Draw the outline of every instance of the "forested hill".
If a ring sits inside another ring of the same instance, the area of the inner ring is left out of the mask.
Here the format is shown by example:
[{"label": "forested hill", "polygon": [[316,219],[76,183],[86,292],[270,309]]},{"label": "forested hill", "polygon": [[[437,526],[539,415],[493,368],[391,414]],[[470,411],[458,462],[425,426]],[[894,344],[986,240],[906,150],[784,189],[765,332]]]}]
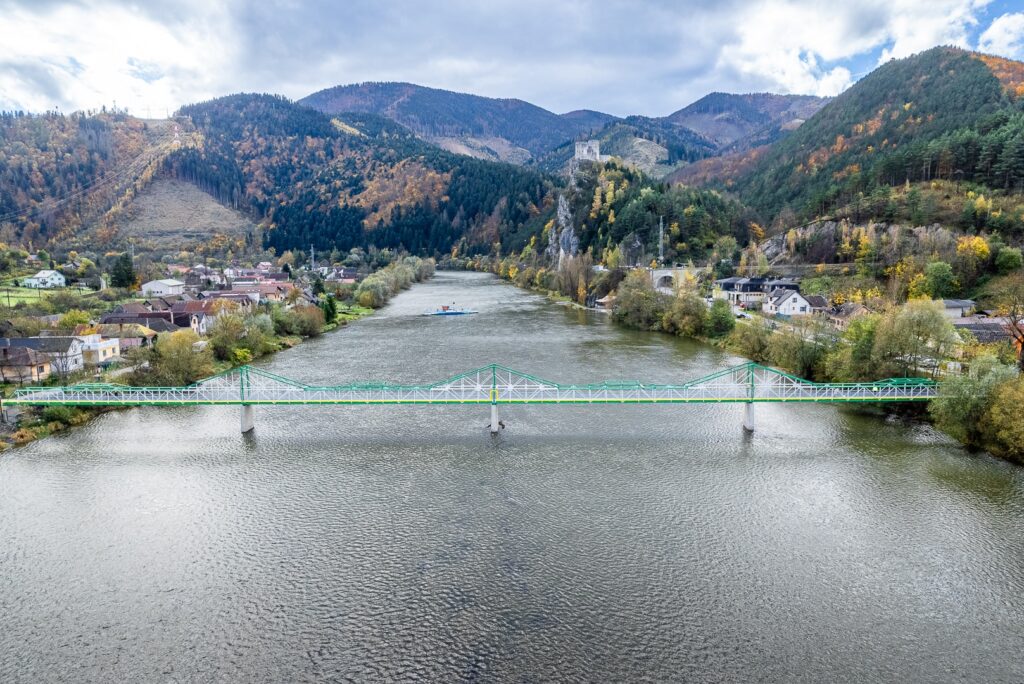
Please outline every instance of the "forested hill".
[{"label": "forested hill", "polygon": [[97,221],[147,181],[164,155],[177,144],[172,121],[146,122],[119,112],[65,115],[57,113],[33,114],[0,112],[0,242],[40,247],[50,241],[75,234]]},{"label": "forested hill", "polygon": [[314,246],[319,250],[346,251],[356,246],[401,247],[415,253],[447,252],[460,243],[463,249],[488,251],[495,242],[521,246],[532,232],[539,232],[553,204],[554,181],[532,170],[455,155],[423,142],[394,122],[372,114],[346,114],[335,118],[277,96],[240,94],[182,108],[178,114],[189,119],[202,135],[202,147],[178,150],[166,160],[165,171],[200,186],[223,202],[265,220],[264,245],[281,250]]},{"label": "forested hill", "polygon": [[825,106],[790,135],[754,158],[738,159],[733,165],[714,159],[719,168],[718,182],[735,191],[743,200],[771,218],[787,207],[802,217],[819,216],[871,194],[875,188],[937,179],[975,182],[994,189],[1020,188],[1024,179],[1024,64],[941,46],[902,60],[885,63]]},{"label": "forested hill", "polygon": [[416,134],[440,144],[476,144],[486,146],[496,156],[504,160],[513,150],[504,150],[504,146],[525,150],[527,157],[535,157],[594,127],[594,122],[609,116],[594,112],[584,116],[561,116],[530,103],[515,99],[497,99],[424,87],[407,83],[364,83],[328,88],[303,98],[300,103],[332,115],[347,112],[373,113],[385,116],[403,125]]}]

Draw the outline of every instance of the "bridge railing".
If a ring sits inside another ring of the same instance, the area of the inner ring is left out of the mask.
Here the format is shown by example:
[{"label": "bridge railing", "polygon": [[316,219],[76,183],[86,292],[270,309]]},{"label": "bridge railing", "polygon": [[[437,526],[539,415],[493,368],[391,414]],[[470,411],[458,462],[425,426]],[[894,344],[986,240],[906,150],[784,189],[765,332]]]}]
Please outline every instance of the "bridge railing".
[{"label": "bridge railing", "polygon": [[20,388],[7,402],[17,404],[136,405],[213,404],[403,404],[488,403],[499,404],[528,403],[684,403],[717,402],[853,402],[920,401],[936,397],[938,388],[933,382],[901,379],[862,383],[815,383],[749,362],[682,385],[612,382],[584,385],[560,385],[493,364],[431,385],[407,385],[368,383],[333,386],[311,386],[245,366],[185,387],[136,387],[106,384],[86,384],[63,387]]}]

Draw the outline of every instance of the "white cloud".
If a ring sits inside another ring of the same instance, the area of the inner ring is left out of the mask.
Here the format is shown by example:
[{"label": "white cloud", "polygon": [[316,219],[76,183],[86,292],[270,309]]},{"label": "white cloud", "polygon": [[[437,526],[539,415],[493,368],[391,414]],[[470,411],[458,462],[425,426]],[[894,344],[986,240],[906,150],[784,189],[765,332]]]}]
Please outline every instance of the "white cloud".
[{"label": "white cloud", "polygon": [[1024,13],[1010,13],[999,16],[979,37],[978,47],[980,51],[1013,59],[1024,59]]},{"label": "white cloud", "polygon": [[165,110],[177,108],[183,101],[220,94],[214,88],[215,74],[224,69],[229,51],[204,30],[203,11],[197,11],[194,22],[183,28],[158,21],[134,8],[109,3],[90,6],[70,5],[8,10],[0,24],[0,108],[22,108],[35,111],[57,107],[67,110],[110,106],[127,107],[136,114],[146,114],[147,109],[162,116]]},{"label": "white cloud", "polygon": [[744,82],[764,83],[781,92],[835,95],[853,82],[849,69],[837,63],[881,48],[880,61],[903,57],[941,44],[968,45],[968,30],[977,23],[977,14],[989,0],[863,0],[847,3],[823,3],[812,0],[765,0],[742,12],[736,41],[722,46],[718,66],[741,75]]},{"label": "white cloud", "polygon": [[[295,0],[270,3],[239,0],[183,0],[160,4],[127,0],[0,0],[0,109],[15,107],[37,111],[58,106],[66,111],[116,103],[140,114],[172,110],[186,103],[243,90],[280,93],[296,99],[323,87],[366,80],[402,80],[498,97],[518,97],[559,112],[584,107],[624,114],[666,115],[713,90],[737,92],[764,91],[837,95],[875,58],[901,57],[940,44],[966,45],[987,0],[685,0],[489,0],[486,4],[467,0]],[[1001,16],[982,36],[991,51],[1020,50],[1020,14]]]},{"label": "white cloud", "polygon": [[938,45],[953,45],[964,48],[969,48],[968,31],[978,23],[978,13],[988,4],[990,0],[937,0],[927,3],[916,0],[897,0],[885,4],[890,6],[890,16],[887,39],[893,43],[881,53],[880,63],[893,58],[899,59]]}]

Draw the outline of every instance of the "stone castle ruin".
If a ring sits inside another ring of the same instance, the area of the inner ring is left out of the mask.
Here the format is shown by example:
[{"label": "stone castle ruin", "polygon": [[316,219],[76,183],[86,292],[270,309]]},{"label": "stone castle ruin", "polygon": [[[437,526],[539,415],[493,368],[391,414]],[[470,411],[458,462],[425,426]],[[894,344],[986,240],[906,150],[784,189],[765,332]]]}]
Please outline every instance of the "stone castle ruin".
[{"label": "stone castle ruin", "polygon": [[574,160],[579,161],[593,161],[597,162],[601,161],[600,148],[600,140],[589,140],[575,143],[575,149]]}]

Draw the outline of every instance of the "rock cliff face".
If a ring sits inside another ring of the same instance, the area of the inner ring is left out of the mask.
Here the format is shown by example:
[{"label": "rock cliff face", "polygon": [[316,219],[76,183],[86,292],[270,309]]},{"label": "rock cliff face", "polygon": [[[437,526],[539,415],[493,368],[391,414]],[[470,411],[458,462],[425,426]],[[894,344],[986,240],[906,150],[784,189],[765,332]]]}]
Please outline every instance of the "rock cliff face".
[{"label": "rock cliff face", "polygon": [[559,195],[556,218],[557,222],[550,232],[546,255],[551,261],[557,257],[560,269],[566,257],[575,257],[579,250],[579,239],[575,232],[572,213],[567,199],[563,193]]}]

